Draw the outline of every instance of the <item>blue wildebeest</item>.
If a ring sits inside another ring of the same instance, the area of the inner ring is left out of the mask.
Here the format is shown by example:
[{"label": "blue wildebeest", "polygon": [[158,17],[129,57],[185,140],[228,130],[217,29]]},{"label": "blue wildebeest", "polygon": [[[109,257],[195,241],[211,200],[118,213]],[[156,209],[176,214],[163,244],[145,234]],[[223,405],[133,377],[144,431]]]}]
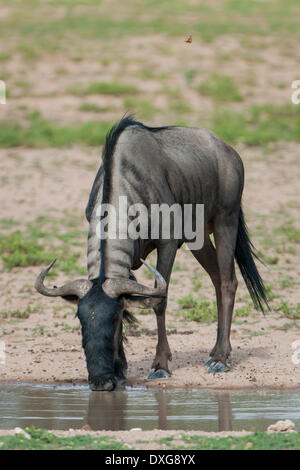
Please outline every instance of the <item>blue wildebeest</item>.
[{"label": "blue wildebeest", "polygon": [[[215,288],[218,313],[217,339],[206,364],[210,373],[227,371],[231,349],[230,332],[237,282],[234,265],[235,258],[255,306],[263,310],[263,304],[268,305],[264,286],[254,261],[254,251],[248,235],[241,206],[244,177],[243,163],[237,152],[209,130],[184,127],[148,127],[126,116],[108,132],[102,157],[103,161],[94,181],[85,215],[89,222],[88,249],[88,279],[79,279],[60,287],[48,288],[44,286],[44,279],[53,263],[43,270],[37,278],[35,286],[40,293],[49,296],[61,296],[67,300],[79,302],[77,313],[82,329],[82,342],[85,353],[90,387],[94,390],[113,390],[118,383],[124,380],[127,367],[123,346],[123,320],[131,320],[128,307],[153,307],[157,321],[158,343],[149,378],[166,377],[170,375],[168,361],[172,358],[166,334],[165,319],[168,286],[176,252],[187,239],[163,238],[106,238],[97,236],[97,225],[99,221],[99,204],[111,204],[117,206],[120,196],[126,196],[129,204],[142,204],[149,208],[151,204],[184,205],[204,204],[204,241],[202,249],[191,249],[192,254],[208,273]],[[145,263],[155,274],[155,285],[152,289],[137,282],[132,272],[141,266],[143,261],[154,249],[158,250],[156,270]],[[211,242],[210,233],[214,236],[215,245]],[[128,224],[130,217],[126,216]]]}]

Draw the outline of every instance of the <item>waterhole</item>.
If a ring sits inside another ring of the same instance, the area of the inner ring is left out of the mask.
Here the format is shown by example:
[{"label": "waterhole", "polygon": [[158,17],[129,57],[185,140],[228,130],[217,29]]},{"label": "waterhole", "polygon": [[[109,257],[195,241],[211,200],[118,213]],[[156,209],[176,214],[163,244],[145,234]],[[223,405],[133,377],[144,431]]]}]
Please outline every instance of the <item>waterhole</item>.
[{"label": "waterhole", "polygon": [[94,430],[126,430],[136,427],[146,430],[156,429],[169,430],[199,430],[210,431],[239,430],[265,430],[271,424],[280,419],[291,419],[296,425],[296,429],[300,431],[300,391],[237,391],[229,392],[194,390],[189,391],[180,389],[164,390],[160,389],[128,388],[111,392],[92,392],[86,386],[45,386],[11,385],[0,387],[0,429],[8,429],[19,427],[34,426],[47,429],[66,430],[70,428],[78,429],[87,424]]}]

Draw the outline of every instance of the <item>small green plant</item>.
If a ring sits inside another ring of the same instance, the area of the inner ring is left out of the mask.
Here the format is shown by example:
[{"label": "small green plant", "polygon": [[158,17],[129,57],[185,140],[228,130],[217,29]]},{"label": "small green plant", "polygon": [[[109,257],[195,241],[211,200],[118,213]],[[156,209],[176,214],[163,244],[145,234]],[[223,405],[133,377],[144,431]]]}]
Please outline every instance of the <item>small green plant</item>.
[{"label": "small green plant", "polygon": [[285,240],[291,243],[299,244],[300,242],[300,229],[292,225],[292,223],[287,223],[275,228],[274,228],[273,232],[275,233],[273,234],[278,234],[283,236]]},{"label": "small green plant", "polygon": [[208,323],[209,324],[217,320],[217,309],[215,301],[213,304],[211,302],[203,300],[204,301],[199,301],[190,294],[177,301],[183,310],[183,315],[185,320],[192,321]]},{"label": "small green plant", "polygon": [[280,289],[285,289],[291,287],[292,287],[297,283],[291,278],[285,278],[287,279],[282,279],[279,281],[279,285]]},{"label": "small green plant", "polygon": [[198,303],[197,299],[196,299],[190,294],[178,300],[179,305],[184,309],[189,309],[197,307]]},{"label": "small green plant", "polygon": [[202,282],[199,280],[194,278],[193,280],[192,278],[193,290],[194,291],[196,292],[199,291],[202,286]]},{"label": "small green plant", "polygon": [[270,264],[273,265],[277,264],[279,260],[278,256],[268,256],[260,252],[259,251],[258,255],[262,261],[266,264]]},{"label": "small green plant", "polygon": [[299,329],[299,325],[295,320],[291,322],[287,322],[280,326],[274,326],[271,328],[276,329],[281,331],[285,331],[285,332],[292,328],[296,328]]},{"label": "small green plant", "polygon": [[8,218],[2,218],[0,221],[0,227],[4,229],[9,229],[15,226],[19,225],[20,222],[15,220],[16,219]]},{"label": "small green plant", "polygon": [[245,328],[244,330],[246,334],[250,336],[251,337],[261,336],[267,333],[264,331],[255,331],[248,328]]},{"label": "small green plant", "polygon": [[293,305],[288,304],[288,302],[284,301],[283,301],[276,310],[280,311],[284,316],[290,319],[295,320],[300,319],[300,303]]},{"label": "small green plant", "polygon": [[44,325],[39,325],[35,327],[32,330],[32,336],[37,337],[44,336],[46,330]]},{"label": "small green plant", "polygon": [[233,315],[233,319],[242,317],[247,317],[251,315],[252,311],[252,306],[249,302],[249,304],[239,307],[235,308],[234,311]]},{"label": "small green plant", "polygon": [[30,306],[27,306],[25,310],[23,311],[17,310],[1,311],[0,314],[0,319],[16,318],[19,319],[25,319],[29,318],[29,317],[32,312],[32,310]]},{"label": "small green plant", "polygon": [[81,328],[80,325],[78,325],[72,326],[65,322],[61,322],[63,323],[55,323],[54,325],[56,328],[59,327],[64,331],[69,332],[73,332],[77,331]]},{"label": "small green plant", "polygon": [[272,284],[265,284],[265,291],[268,299],[271,301],[276,298],[278,298],[278,294],[274,292],[274,285]]}]

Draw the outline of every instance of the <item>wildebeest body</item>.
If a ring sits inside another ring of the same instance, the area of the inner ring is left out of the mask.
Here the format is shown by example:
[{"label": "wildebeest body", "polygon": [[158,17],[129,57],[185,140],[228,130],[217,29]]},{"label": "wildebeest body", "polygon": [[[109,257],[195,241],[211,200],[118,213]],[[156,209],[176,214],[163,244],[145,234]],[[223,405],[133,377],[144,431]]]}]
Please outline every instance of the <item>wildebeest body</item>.
[{"label": "wildebeest body", "polygon": [[[150,208],[151,204],[180,204],[183,208],[184,204],[204,204],[204,216],[208,231],[212,231],[210,226],[216,213],[220,210],[232,211],[239,207],[243,186],[243,164],[238,154],[209,130],[193,128],[173,127],[154,132],[135,124],[125,129],[119,138],[110,163],[109,187],[106,201],[118,208],[119,196],[127,196],[129,205],[140,203]],[[106,260],[105,267],[105,276],[110,277],[128,276],[128,270],[135,269],[141,265],[140,258],[148,251],[147,247],[157,247],[158,241],[138,240],[139,250],[134,250],[134,242],[130,240],[107,240],[102,249]],[[90,222],[100,223],[96,213],[97,205],[102,202],[101,196],[103,186],[104,172],[102,168],[97,175],[86,212]],[[93,255],[90,260],[93,271],[90,277],[99,275],[99,264],[95,265],[95,259],[100,263],[100,258],[96,253],[100,248],[96,243],[92,249]],[[95,234],[95,223],[90,233]]]},{"label": "wildebeest body", "polygon": [[[69,290],[73,296],[77,288],[79,300],[77,313],[81,323],[83,340],[91,388],[95,390],[112,390],[118,381],[124,378],[127,365],[123,347],[122,318],[131,319],[126,307],[153,307],[156,314],[158,335],[157,348],[149,378],[169,376],[168,362],[172,357],[166,334],[165,319],[168,285],[177,250],[186,240],[185,236],[177,240],[172,230],[169,238],[152,238],[149,231],[147,238],[109,237],[100,241],[97,235],[97,227],[99,223],[99,205],[111,204],[115,208],[118,219],[120,197],[126,197],[128,205],[141,204],[149,210],[154,204],[171,206],[178,203],[182,209],[186,205],[204,204],[204,245],[200,248],[190,247],[192,254],[208,273],[215,288],[218,312],[217,340],[207,363],[209,372],[220,372],[228,370],[227,361],[231,352],[230,337],[231,321],[237,284],[234,265],[235,258],[256,307],[262,308],[267,302],[264,286],[253,260],[254,252],[247,231],[241,207],[241,202],[244,180],[243,164],[236,151],[210,131],[203,129],[179,127],[150,128],[129,118],[124,118],[108,134],[103,153],[103,161],[93,185],[86,212],[89,223],[88,248],[88,280],[80,280],[57,289],[46,289],[42,281],[52,265],[42,271],[36,282],[37,289],[43,294],[53,296],[61,295],[68,300]],[[143,286],[135,280],[132,270],[139,268],[144,257],[157,248],[156,283],[154,288]],[[151,228],[150,209],[140,223]],[[130,215],[125,213],[125,230],[131,221]],[[210,238],[211,232],[214,236],[214,245]]]}]

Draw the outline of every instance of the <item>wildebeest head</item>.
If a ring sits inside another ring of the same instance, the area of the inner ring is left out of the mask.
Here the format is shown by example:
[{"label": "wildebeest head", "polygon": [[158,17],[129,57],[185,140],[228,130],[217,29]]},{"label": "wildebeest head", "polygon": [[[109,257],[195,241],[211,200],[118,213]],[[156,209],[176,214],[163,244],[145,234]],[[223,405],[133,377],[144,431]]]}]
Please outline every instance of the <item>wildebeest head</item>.
[{"label": "wildebeest head", "polygon": [[55,260],[40,273],[36,280],[35,287],[42,294],[48,296],[60,296],[69,301],[78,303],[77,315],[81,323],[82,343],[85,352],[90,388],[94,390],[105,390],[110,391],[114,389],[118,382],[124,380],[127,367],[123,346],[123,333],[122,329],[123,319],[132,319],[126,308],[131,307],[152,307],[161,302],[166,293],[166,282],[157,270],[142,260],[145,265],[152,271],[156,279],[156,287],[149,288],[140,284],[135,279],[107,279],[101,284],[99,279],[91,280],[80,279],[70,282],[61,287],[48,288],[44,286],[44,280],[48,272],[54,264]]}]

